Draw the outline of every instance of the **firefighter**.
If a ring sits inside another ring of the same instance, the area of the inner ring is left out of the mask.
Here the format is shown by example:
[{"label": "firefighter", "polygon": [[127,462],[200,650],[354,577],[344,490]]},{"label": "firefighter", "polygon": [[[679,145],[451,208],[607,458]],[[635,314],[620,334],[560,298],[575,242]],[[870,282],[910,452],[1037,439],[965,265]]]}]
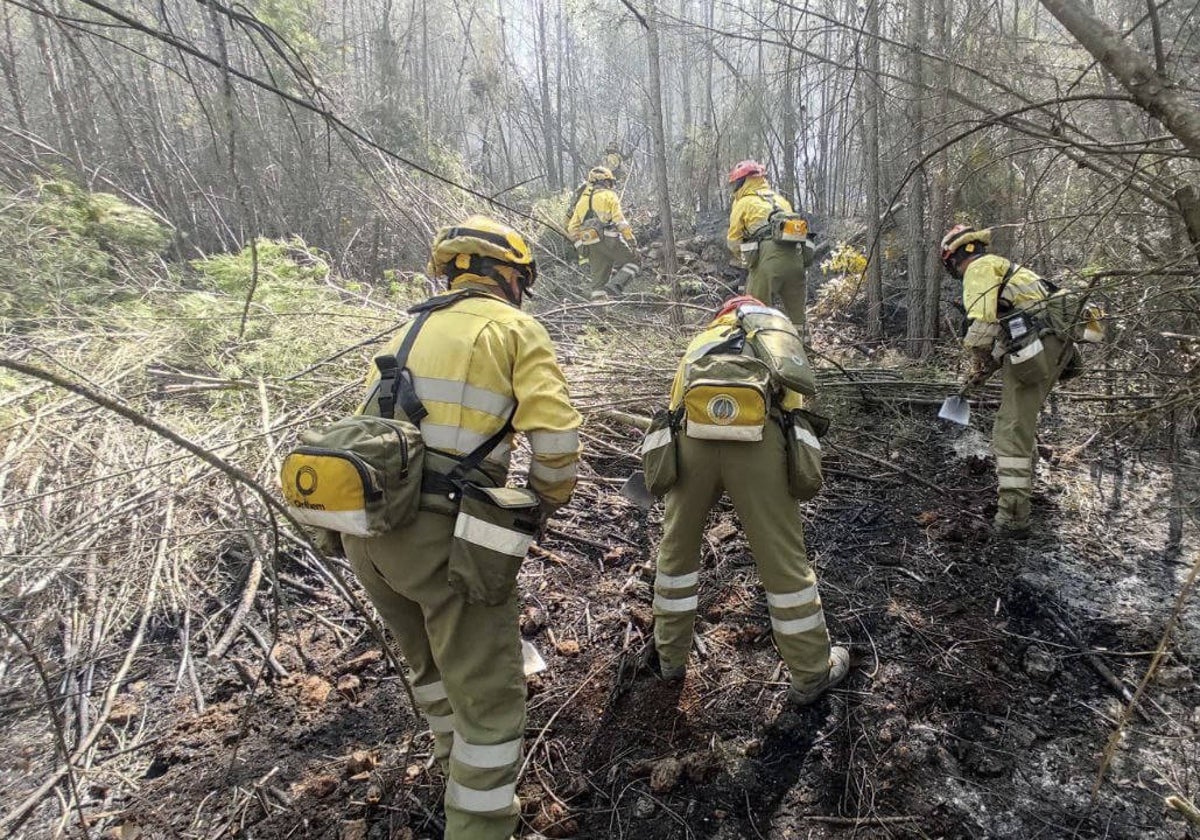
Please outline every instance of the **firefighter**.
[{"label": "firefighter", "polygon": [[[512,447],[511,431],[525,435],[533,455],[527,484],[540,500],[542,520],[570,499],[576,480],[580,416],[573,406],[546,329],[520,308],[535,279],[536,269],[528,243],[515,230],[478,214],[436,233],[429,265],[430,275],[448,277],[450,305],[440,296],[427,302],[438,304],[411,345],[407,365],[415,391],[428,414],[418,423],[427,448],[420,511],[413,523],[376,538],[343,537],[347,557],[370,598],[394,634],[408,664],[414,696],[435,738],[435,755],[447,776],[445,803],[447,840],[510,840],[517,824],[520,806],[515,794],[524,734],[526,691],[518,626],[519,596],[515,592],[496,607],[471,601],[448,583],[448,566],[459,503],[438,484],[469,453],[496,443],[467,478],[486,488],[505,486]],[[370,375],[364,412],[377,413],[379,374]],[[403,343],[408,330],[404,330],[383,351],[393,355]]]},{"label": "firefighter", "polygon": [[615,177],[608,167],[598,166],[590,170],[585,183],[578,192],[567,227],[576,247],[590,264],[593,287],[591,293],[592,300],[601,300],[611,296],[619,296],[639,269],[634,249],[636,245],[632,230],[622,212],[619,198],[615,190]]},{"label": "firefighter", "polygon": [[[764,587],[776,645],[791,674],[790,702],[805,706],[844,679],[849,669],[849,650],[831,646],[813,569],[807,561],[800,508],[790,492],[782,413],[801,406],[800,394],[777,387],[758,410],[729,398],[740,386],[732,377],[711,395],[704,391],[696,401],[688,395],[694,386],[689,373],[704,357],[753,355],[746,344],[739,346],[738,308],[763,305],[753,297],[744,296],[728,299],[705,330],[690,343],[678,368],[671,391],[670,410],[683,413],[675,449],[676,482],[666,491],[662,541],[658,552],[654,591],[655,641],[660,677],[670,681],[684,678],[698,603],[700,545],[708,514],[724,492],[729,494],[746,533]],[[711,417],[692,417],[693,403],[706,406]],[[709,370],[698,385],[713,388]]]},{"label": "firefighter", "polygon": [[959,224],[948,230],[940,245],[941,261],[951,276],[962,282],[964,306],[969,325],[963,342],[972,364],[963,392],[982,386],[995,371],[1002,368],[1003,384],[1001,404],[994,422],[992,445],[996,458],[999,494],[993,529],[1002,536],[1020,537],[1028,534],[1038,414],[1056,381],[1075,375],[1079,367],[1078,351],[1070,337],[1069,323],[1063,293],[1029,269],[989,251],[992,231]]},{"label": "firefighter", "polygon": [[805,269],[813,260],[815,251],[804,236],[803,241],[785,242],[772,235],[772,217],[785,216],[793,217],[807,232],[807,224],[796,216],[788,200],[771,189],[765,177],[766,168],[754,160],[743,160],[733,167],[727,176],[733,195],[727,239],[727,245],[734,255],[745,262],[749,270],[746,293],[784,311],[793,321],[801,335],[805,335],[806,286]]},{"label": "firefighter", "polygon": [[624,159],[618,142],[614,140],[607,144],[601,163],[601,165],[609,169],[617,179],[624,177]]}]

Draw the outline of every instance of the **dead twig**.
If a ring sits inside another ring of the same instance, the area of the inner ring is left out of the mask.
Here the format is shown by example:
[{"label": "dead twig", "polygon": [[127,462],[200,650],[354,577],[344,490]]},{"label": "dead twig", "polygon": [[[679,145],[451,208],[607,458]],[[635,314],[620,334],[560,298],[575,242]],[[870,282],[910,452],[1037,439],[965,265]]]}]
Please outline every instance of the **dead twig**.
[{"label": "dead twig", "polygon": [[1188,577],[1177,596],[1174,606],[1154,655],[1134,693],[1122,710],[1117,727],[1111,735],[1105,749],[1100,767],[1090,795],[1094,803],[1097,796],[1104,777],[1118,747],[1123,731],[1150,681],[1160,665],[1164,657],[1176,624],[1200,574],[1200,553],[1198,551]]}]

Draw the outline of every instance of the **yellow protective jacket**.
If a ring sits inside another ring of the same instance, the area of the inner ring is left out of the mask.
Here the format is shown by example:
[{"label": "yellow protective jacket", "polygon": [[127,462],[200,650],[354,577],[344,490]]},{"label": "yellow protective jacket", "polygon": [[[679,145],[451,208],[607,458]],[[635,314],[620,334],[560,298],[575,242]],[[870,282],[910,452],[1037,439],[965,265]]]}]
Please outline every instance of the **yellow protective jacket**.
[{"label": "yellow protective jacket", "polygon": [[612,225],[626,241],[632,244],[634,239],[631,227],[622,212],[619,198],[614,190],[606,188],[597,188],[593,185],[587,185],[577,200],[567,227],[568,234],[575,236],[587,218],[595,218],[605,225]]},{"label": "yellow protective jacket", "polygon": [[[683,401],[684,378],[686,366],[705,355],[708,351],[725,341],[737,328],[737,312],[732,312],[713,320],[704,331],[697,335],[687,347],[678,367],[672,385],[670,399],[670,410],[675,411]],[[803,407],[803,396],[785,387],[775,405],[782,410],[788,411]]]},{"label": "yellow protective jacket", "polygon": [[[966,348],[990,348],[1000,333],[998,312],[1000,288],[1005,275],[1012,264],[1010,260],[995,254],[986,254],[971,261],[963,274],[963,303],[967,318],[972,322],[963,341]],[[1017,268],[1002,290],[1003,299],[1019,310],[1039,309],[1047,298],[1045,287],[1037,274],[1023,266]]]},{"label": "yellow protective jacket", "polygon": [[[512,430],[525,434],[532,452],[528,486],[551,508],[567,503],[576,484],[581,416],[573,406],[548,333],[535,318],[501,299],[498,287],[489,280],[463,274],[452,285],[452,291],[472,288],[489,294],[471,297],[430,314],[411,348],[407,365],[412,374],[415,390],[429,413],[419,424],[426,446],[458,457],[475,449],[500,429],[512,413]],[[489,452],[484,462],[508,470],[512,450],[512,435]],[[406,326],[380,352],[396,354],[408,330]],[[373,367],[367,378],[368,402],[378,381],[378,371]]]},{"label": "yellow protective jacket", "polygon": [[741,187],[735,192],[731,210],[727,241],[728,248],[736,255],[740,253],[740,245],[744,242],[760,233],[759,229],[766,223],[769,216],[777,208],[787,213],[793,213],[793,208],[789,201],[772,190],[763,176],[753,176],[747,178]]}]

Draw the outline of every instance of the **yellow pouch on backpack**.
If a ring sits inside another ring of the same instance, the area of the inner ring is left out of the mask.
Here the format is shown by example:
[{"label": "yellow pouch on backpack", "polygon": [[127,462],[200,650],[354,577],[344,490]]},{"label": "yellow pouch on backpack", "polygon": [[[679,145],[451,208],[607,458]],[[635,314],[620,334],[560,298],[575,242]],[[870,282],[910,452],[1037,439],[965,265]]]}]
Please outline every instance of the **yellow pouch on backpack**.
[{"label": "yellow pouch on backpack", "polygon": [[574,244],[576,248],[580,248],[598,243],[601,237],[599,231],[592,227],[585,226],[580,228],[576,234]]},{"label": "yellow pouch on backpack", "polygon": [[754,357],[722,354],[705,356],[689,364],[685,371],[683,401],[686,436],[696,439],[744,441],[762,441],[770,401],[771,387],[771,372],[764,363]]},{"label": "yellow pouch on backpack", "polygon": [[300,435],[300,443],[285,457],[280,474],[281,489],[292,515],[303,524],[360,537],[378,536],[411,521],[417,514],[424,454],[424,446],[418,427],[411,423],[363,415],[342,419],[322,429],[306,431]]},{"label": "yellow pouch on backpack", "polygon": [[775,215],[772,221],[772,240],[782,244],[794,244],[806,242],[808,238],[808,222],[802,217],[795,214],[780,214]]}]

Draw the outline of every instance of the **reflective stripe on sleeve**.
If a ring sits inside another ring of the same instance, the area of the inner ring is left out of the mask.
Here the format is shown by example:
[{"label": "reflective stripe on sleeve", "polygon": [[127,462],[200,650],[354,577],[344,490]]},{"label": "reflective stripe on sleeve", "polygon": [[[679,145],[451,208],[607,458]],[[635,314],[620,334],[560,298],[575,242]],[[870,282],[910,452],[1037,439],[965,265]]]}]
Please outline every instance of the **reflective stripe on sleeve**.
[{"label": "reflective stripe on sleeve", "polygon": [[546,482],[554,483],[576,478],[578,473],[578,467],[576,463],[572,463],[566,466],[556,468],[547,466],[535,460],[530,464],[530,476]]},{"label": "reflective stripe on sleeve", "polygon": [[576,453],[579,449],[579,437],[577,429],[562,431],[535,430],[528,433],[529,444],[536,455],[552,455]]},{"label": "reflective stripe on sleeve", "polygon": [[996,460],[998,468],[1005,469],[1011,469],[1029,471],[1032,465],[1030,457],[997,456]]},{"label": "reflective stripe on sleeve", "polygon": [[452,778],[446,783],[446,801],[464,811],[484,813],[506,810],[512,807],[517,783],[511,783],[487,790],[478,790],[469,788]]},{"label": "reflective stripe on sleeve", "polygon": [[671,428],[662,428],[649,434],[644,438],[641,449],[641,453],[644,454],[667,445],[671,442],[672,436]]},{"label": "reflective stripe on sleeve", "polygon": [[813,630],[824,626],[824,619],[823,612],[819,612],[814,615],[799,619],[783,620],[772,617],[771,622],[774,632],[783,635],[793,635]]},{"label": "reflective stripe on sleeve", "polygon": [[809,430],[797,425],[793,427],[793,431],[796,438],[806,445],[817,450],[821,450],[821,444],[815,435]]},{"label": "reflective stripe on sleeve", "polygon": [[439,700],[447,699],[447,694],[443,682],[439,681],[423,685],[412,685],[413,697],[420,703],[426,704],[435,702]]},{"label": "reflective stripe on sleeve", "polygon": [[664,612],[688,612],[695,611],[698,606],[698,596],[695,595],[681,598],[670,598],[656,594],[653,603],[654,607]]},{"label": "reflective stripe on sleeve", "polygon": [[1030,488],[1032,483],[1030,476],[999,476],[999,488],[1003,489],[1018,488]]},{"label": "reflective stripe on sleeve", "polygon": [[767,601],[770,607],[781,609],[801,606],[815,602],[818,597],[818,588],[814,585],[801,590],[787,593],[766,593]]},{"label": "reflective stripe on sleeve", "polygon": [[413,384],[419,397],[424,400],[458,404],[465,408],[483,412],[497,417],[506,418],[516,403],[510,396],[460,381],[430,377],[413,376]]},{"label": "reflective stripe on sleeve", "polygon": [[454,732],[455,717],[453,714],[447,715],[436,715],[426,714],[425,716],[431,731],[436,734],[444,734]]},{"label": "reflective stripe on sleeve", "polygon": [[477,769],[493,769],[506,767],[515,764],[520,758],[522,739],[520,738],[494,745],[479,745],[466,742],[459,733],[456,733],[450,756],[454,760]]},{"label": "reflective stripe on sleeve", "polygon": [[676,589],[694,586],[698,584],[698,571],[676,576],[666,574],[661,571],[657,571],[655,578],[655,586],[664,589]]},{"label": "reflective stripe on sleeve", "polygon": [[456,520],[454,535],[455,537],[497,552],[517,557],[523,557],[532,541],[532,534],[507,529],[465,513],[460,512]]}]

